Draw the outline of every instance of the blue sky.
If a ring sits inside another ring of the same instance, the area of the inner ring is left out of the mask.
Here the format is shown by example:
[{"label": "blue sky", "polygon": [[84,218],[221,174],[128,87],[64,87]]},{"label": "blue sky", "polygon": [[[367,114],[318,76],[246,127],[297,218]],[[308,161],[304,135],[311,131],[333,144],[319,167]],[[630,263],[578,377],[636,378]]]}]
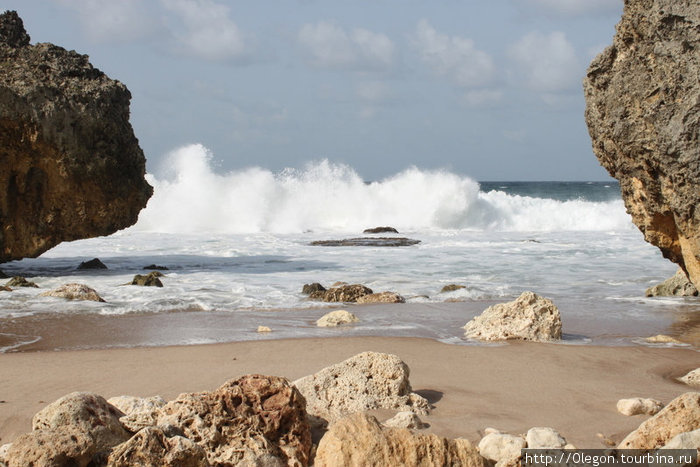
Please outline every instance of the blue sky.
[{"label": "blue sky", "polygon": [[581,81],[592,58],[613,40],[614,28],[622,12],[622,0],[423,0],[290,0],[266,1],[172,0],[2,0],[0,7],[19,11],[33,42],[51,42],[89,55],[94,66],[126,84],[132,93],[131,122],[147,157],[149,172],[162,173],[166,154],[182,145],[199,142],[211,150],[215,167],[220,173],[256,165],[276,171],[324,158],[352,166],[365,180],[378,180],[412,166],[430,169],[442,168],[480,180],[609,180],[593,155],[583,116],[584,104]]}]

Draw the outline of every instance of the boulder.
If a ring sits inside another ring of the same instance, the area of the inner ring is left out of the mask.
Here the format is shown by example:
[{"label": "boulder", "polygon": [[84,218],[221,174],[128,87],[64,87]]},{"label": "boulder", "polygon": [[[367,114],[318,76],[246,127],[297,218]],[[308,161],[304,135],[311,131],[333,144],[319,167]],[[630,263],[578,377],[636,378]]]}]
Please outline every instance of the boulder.
[{"label": "boulder", "polygon": [[491,433],[483,437],[478,444],[478,448],[480,455],[487,459],[496,462],[497,467],[518,466],[521,455],[521,450],[527,446],[526,441],[522,437],[504,433]]},{"label": "boulder", "polygon": [[107,402],[126,414],[119,419],[123,426],[130,431],[135,433],[146,427],[156,425],[160,409],[167,403],[161,396],[156,396],[145,398],[130,396],[117,396],[107,400]]},{"label": "boulder", "polygon": [[104,270],[108,269],[106,265],[100,261],[97,257],[89,261],[81,262],[77,268],[79,270]]},{"label": "boulder", "polygon": [[384,303],[405,303],[406,300],[402,296],[395,292],[385,291],[386,292],[375,293],[364,295],[358,298],[356,301],[359,304]]},{"label": "boulder", "polygon": [[111,79],[90,64],[87,56],[47,43],[31,45],[21,19],[14,10],[0,14],[0,158],[3,162],[0,169],[0,262],[37,256],[61,242],[110,234],[134,224],[153,191],[145,180],[145,158],[129,122],[130,93],[122,83]]},{"label": "boulder", "polygon": [[388,233],[392,233],[399,234],[398,230],[392,227],[388,226],[381,226],[379,227],[364,229],[363,234],[369,234]]},{"label": "boulder", "polygon": [[285,379],[280,377],[257,375],[248,375],[229,381],[215,391],[183,394],[160,409],[158,425],[171,425],[181,429],[185,436],[203,448],[207,455],[209,463],[216,465],[308,465],[311,447],[311,432],[306,416],[304,399],[296,388]]},{"label": "boulder", "polygon": [[334,327],[355,322],[359,322],[359,319],[352,313],[348,311],[344,310],[336,310],[326,314],[315,322],[318,327]]},{"label": "boulder", "polygon": [[36,283],[29,281],[25,278],[21,276],[14,276],[4,285],[7,287],[26,287],[37,288],[39,287]]},{"label": "boulder", "polygon": [[314,293],[323,292],[327,291],[326,290],[325,286],[324,288],[320,283],[313,283],[309,284],[305,284],[302,289],[302,294],[306,295],[310,295]]},{"label": "boulder", "polygon": [[419,417],[414,412],[408,411],[403,411],[397,413],[397,414],[383,423],[384,426],[394,428],[421,429],[425,427],[425,425]]},{"label": "boulder", "polygon": [[584,83],[586,106],[585,116],[595,153],[602,166],[619,181],[625,206],[647,241],[660,248],[663,256],[678,264],[696,287],[700,287],[700,211],[696,208],[700,203],[700,161],[697,132],[700,121],[700,113],[697,103],[700,98],[700,81],[696,78],[700,72],[700,6],[699,2],[670,0],[626,0],[623,13],[611,45],[595,58],[590,65]]},{"label": "boulder", "polygon": [[693,387],[700,388],[700,368],[695,369],[689,372],[678,380],[689,386]]},{"label": "boulder", "polygon": [[169,436],[159,427],[147,427],[140,431],[129,440],[115,447],[108,458],[107,467],[209,467],[206,454],[201,446],[182,436]]},{"label": "boulder", "polygon": [[462,289],[466,288],[467,287],[463,285],[453,284],[448,284],[450,285],[446,285],[441,289],[440,293],[444,293],[451,292]]},{"label": "boulder", "polygon": [[69,283],[52,290],[39,294],[42,296],[62,298],[72,300],[83,300],[90,301],[105,302],[95,290],[83,284],[73,283]]},{"label": "boulder", "polygon": [[472,444],[467,439],[446,439],[433,434],[416,434],[406,429],[382,428],[375,417],[362,413],[357,413],[341,419],[331,424],[328,431],[319,442],[314,463],[315,467],[411,466],[421,467],[440,466],[484,467],[487,465]]},{"label": "boulder", "polygon": [[101,455],[98,448],[90,434],[74,426],[67,425],[60,428],[39,430],[21,435],[14,440],[6,455],[6,462],[8,467],[48,466],[53,467],[86,467],[100,464],[94,461]]},{"label": "boulder", "polygon": [[103,397],[93,393],[83,392],[75,392],[65,396],[50,404],[33,416],[32,423],[32,429],[36,431],[43,430],[49,431],[54,430],[59,431],[69,426],[74,427],[92,438],[96,451],[101,451],[112,447],[125,441],[130,437],[130,433],[126,431],[119,420],[125,414],[106,401]]},{"label": "boulder", "polygon": [[656,449],[665,445],[674,437],[679,434],[696,430],[700,428],[700,392],[688,392],[672,400],[667,406],[652,417],[645,421],[635,430],[628,435],[618,446],[619,448],[632,449]]},{"label": "boulder", "polygon": [[555,430],[549,427],[534,427],[529,429],[525,437],[527,448],[532,449],[562,449],[567,445],[567,441]]},{"label": "boulder", "polygon": [[374,292],[369,288],[359,284],[355,284],[351,285],[342,285],[328,289],[324,292],[313,292],[309,297],[313,299],[319,299],[326,302],[343,302],[347,303],[351,302],[355,302],[362,296],[371,294]]},{"label": "boulder", "polygon": [[619,412],[624,415],[631,416],[643,414],[644,415],[654,415],[660,411],[663,407],[663,404],[658,400],[647,398],[630,398],[628,399],[622,399],[618,401],[616,407]]},{"label": "boulder", "polygon": [[164,275],[158,271],[154,271],[146,275],[135,275],[132,281],[126,285],[148,286],[163,287],[163,283],[158,279]]},{"label": "boulder", "polygon": [[315,246],[339,247],[348,246],[388,247],[398,247],[415,245],[421,243],[421,241],[402,237],[361,237],[359,238],[355,238],[336,240],[323,240],[310,242],[310,245]]},{"label": "boulder", "polygon": [[412,392],[409,380],[410,368],[395,355],[375,352],[364,352],[337,364],[328,367],[316,373],[297,380],[293,383],[299,390],[306,400],[308,414],[330,421],[341,418],[347,414],[380,408],[393,410],[410,411],[421,414],[427,414],[430,408],[428,401],[419,395]]},{"label": "boulder", "polygon": [[672,277],[661,283],[655,286],[648,288],[645,293],[647,297],[660,296],[698,296],[698,289],[689,280],[683,269],[679,269]]},{"label": "boulder", "polygon": [[539,296],[531,292],[523,292],[515,301],[491,306],[464,326],[465,332],[465,337],[491,341],[517,339],[532,341],[549,341],[561,339],[561,317],[558,309],[550,300]]}]

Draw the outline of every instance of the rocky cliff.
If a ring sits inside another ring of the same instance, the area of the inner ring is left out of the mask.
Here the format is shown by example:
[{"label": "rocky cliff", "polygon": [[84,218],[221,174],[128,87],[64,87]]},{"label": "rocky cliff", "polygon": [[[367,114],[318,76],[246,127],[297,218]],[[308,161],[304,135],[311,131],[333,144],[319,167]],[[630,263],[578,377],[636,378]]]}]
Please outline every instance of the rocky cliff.
[{"label": "rocky cliff", "polygon": [[585,116],[596,156],[611,175],[620,181],[624,202],[635,223],[644,234],[647,241],[659,247],[665,257],[680,265],[695,285],[700,287],[700,209],[695,209],[700,203],[700,3],[687,0],[625,0],[624,12],[612,44],[591,63],[583,85],[587,104]]},{"label": "rocky cliff", "polygon": [[47,43],[32,45],[21,20],[12,10],[0,16],[0,262],[38,255],[61,242],[110,234],[133,224],[152,193],[152,188],[145,182],[145,158],[129,122],[130,93],[122,83],[111,79],[90,64],[87,56]]}]

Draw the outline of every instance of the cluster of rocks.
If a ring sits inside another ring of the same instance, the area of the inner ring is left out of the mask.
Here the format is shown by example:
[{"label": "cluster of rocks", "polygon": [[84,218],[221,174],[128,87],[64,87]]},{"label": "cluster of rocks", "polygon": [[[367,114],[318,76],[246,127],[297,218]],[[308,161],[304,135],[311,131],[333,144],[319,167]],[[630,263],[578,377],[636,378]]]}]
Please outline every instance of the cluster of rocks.
[{"label": "cluster of rocks", "polygon": [[310,296],[309,299],[327,302],[356,303],[360,304],[381,303],[405,303],[405,298],[394,292],[384,291],[386,292],[375,293],[370,288],[360,284],[349,284],[341,282],[337,282],[327,289],[319,283],[305,284],[302,289],[302,294]]}]

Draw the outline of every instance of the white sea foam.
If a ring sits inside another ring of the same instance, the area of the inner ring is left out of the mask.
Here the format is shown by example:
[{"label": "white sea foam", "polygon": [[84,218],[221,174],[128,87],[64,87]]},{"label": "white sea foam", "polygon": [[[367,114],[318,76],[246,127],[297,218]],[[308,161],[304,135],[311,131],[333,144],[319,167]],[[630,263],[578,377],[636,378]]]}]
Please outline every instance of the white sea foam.
[{"label": "white sea foam", "polygon": [[510,195],[500,191],[480,192],[478,183],[467,177],[441,170],[423,170],[412,167],[384,180],[367,183],[349,166],[331,163],[327,160],[307,164],[304,169],[288,169],[276,174],[260,167],[220,174],[215,173],[211,166],[212,154],[202,145],[191,145],[174,150],[167,158],[166,177],[158,178],[149,173],[148,180],[154,187],[154,195],[133,229],[138,231],[180,233],[206,232],[219,233],[299,233],[307,231],[360,231],[365,228],[380,225],[391,225],[403,231],[457,229],[500,231],[628,230],[632,225],[621,201],[593,202],[579,200],[565,201]]}]

